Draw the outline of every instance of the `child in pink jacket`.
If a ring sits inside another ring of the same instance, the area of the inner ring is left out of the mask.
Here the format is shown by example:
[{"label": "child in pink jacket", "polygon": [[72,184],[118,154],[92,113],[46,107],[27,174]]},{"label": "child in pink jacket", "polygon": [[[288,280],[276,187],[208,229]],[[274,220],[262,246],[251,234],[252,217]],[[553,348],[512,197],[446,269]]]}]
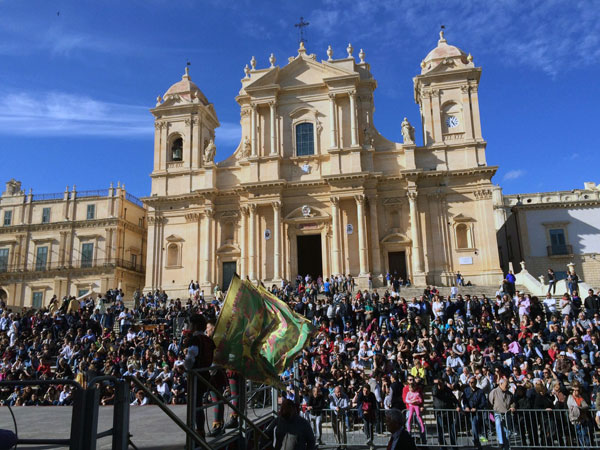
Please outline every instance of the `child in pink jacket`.
[{"label": "child in pink jacket", "polygon": [[421,433],[425,432],[423,421],[420,414],[420,409],[418,405],[423,403],[423,399],[421,394],[415,388],[412,384],[409,387],[409,391],[406,395],[405,403],[406,403],[408,410],[408,417],[406,429],[410,430],[413,414],[415,414],[421,429]]}]

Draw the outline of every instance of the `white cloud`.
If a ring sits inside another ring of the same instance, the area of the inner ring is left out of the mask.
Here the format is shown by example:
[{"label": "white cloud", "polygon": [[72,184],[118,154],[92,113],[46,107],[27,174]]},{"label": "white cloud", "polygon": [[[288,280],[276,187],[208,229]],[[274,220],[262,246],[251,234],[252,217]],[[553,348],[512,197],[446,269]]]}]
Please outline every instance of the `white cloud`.
[{"label": "white cloud", "polygon": [[369,30],[378,36],[380,47],[388,47],[401,56],[401,50],[408,44],[403,36],[412,36],[412,43],[428,42],[428,49],[436,45],[438,25],[445,24],[447,29],[446,36],[450,44],[456,45],[473,54],[477,63],[478,56],[492,58],[505,65],[520,65],[540,70],[552,76],[565,71],[600,63],[600,8],[590,6],[595,3],[584,0],[499,0],[493,1],[433,0],[425,2],[415,2],[411,0],[361,1],[338,0],[324,3],[321,9],[313,11],[309,21],[317,25],[311,30],[324,38],[333,31],[355,41],[361,40],[360,30]]},{"label": "white cloud", "polygon": [[45,136],[94,136],[147,137],[152,136],[152,117],[146,107],[127,105],[96,100],[89,97],[60,92],[48,92],[35,95],[30,93],[17,92],[4,95],[0,100],[0,135]]},{"label": "white cloud", "polygon": [[241,140],[241,126],[239,123],[223,122],[220,127],[215,130],[216,142],[218,148],[220,145],[229,149],[237,147]]},{"label": "white cloud", "polygon": [[510,180],[514,180],[523,177],[526,173],[526,171],[521,169],[516,169],[508,171],[503,177],[504,182],[505,181]]}]

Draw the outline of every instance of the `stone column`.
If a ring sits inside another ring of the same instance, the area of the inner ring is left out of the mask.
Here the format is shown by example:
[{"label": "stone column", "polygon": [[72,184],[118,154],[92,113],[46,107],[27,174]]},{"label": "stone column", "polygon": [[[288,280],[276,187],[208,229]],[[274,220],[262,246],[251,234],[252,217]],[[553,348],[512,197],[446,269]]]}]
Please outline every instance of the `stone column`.
[{"label": "stone column", "polygon": [[214,211],[210,208],[206,208],[204,212],[204,218],[203,257],[203,265],[204,269],[203,276],[203,285],[210,285],[211,281],[211,270],[212,264],[211,259],[212,237],[212,220],[214,215]]},{"label": "stone column", "polygon": [[481,126],[479,105],[478,100],[478,87],[475,85],[471,86],[470,93],[472,114],[473,120],[473,130],[474,138],[479,140],[483,139],[482,134]]},{"label": "stone column", "polygon": [[111,247],[112,239],[112,235],[113,231],[112,228],[106,228],[105,231],[106,231],[105,240],[105,256],[107,261],[105,262],[110,262],[112,255],[112,245]]},{"label": "stone column", "polygon": [[241,207],[240,226],[240,245],[241,249],[240,260],[240,276],[243,280],[248,273],[248,265],[247,258],[248,260],[247,249],[247,224],[248,208],[244,207]]},{"label": "stone column", "polygon": [[193,150],[193,119],[189,118],[184,121],[187,129],[187,136],[188,136],[187,140],[184,140],[187,148],[185,149],[187,156],[184,157],[185,165],[188,168],[195,167],[194,163],[195,163],[194,159]]},{"label": "stone column", "polygon": [[[407,195],[409,199],[410,218],[411,228],[412,250],[413,278],[416,278],[415,274],[419,275],[423,273],[423,267],[421,255],[421,247],[420,226],[418,218],[417,203],[417,190],[410,190]],[[413,280],[413,284],[415,284],[415,280]]]},{"label": "stone column", "polygon": [[249,246],[248,275],[250,279],[254,281],[256,278],[256,217],[256,205],[252,203],[249,207],[249,231],[248,242]]},{"label": "stone column", "polygon": [[257,156],[257,104],[251,104],[252,111],[251,120],[251,156]]},{"label": "stone column", "polygon": [[280,231],[281,223],[280,225],[281,220],[280,216],[281,210],[281,203],[277,201],[272,203],[274,216],[273,224],[274,254],[274,263],[273,280],[281,280],[281,270],[280,272],[281,262]]},{"label": "stone column", "polygon": [[422,112],[424,128],[423,130],[424,134],[423,139],[424,145],[430,145],[434,142],[433,122],[433,118],[431,110],[431,92],[427,91],[423,93]]},{"label": "stone column", "polygon": [[372,269],[374,273],[374,276],[379,276],[382,274],[379,231],[378,224],[378,215],[377,196],[369,197],[369,210],[370,214],[371,236],[372,260]]},{"label": "stone column", "polygon": [[340,274],[340,239],[339,208],[339,197],[331,197],[330,201],[331,201],[332,229],[332,261],[331,265],[332,275],[336,275]]},{"label": "stone column", "polygon": [[431,94],[432,96],[432,108],[434,112],[433,115],[433,125],[435,137],[435,141],[439,143],[443,141],[442,129],[442,125],[441,123],[442,119],[442,115],[440,101],[440,91],[437,89],[433,89]]},{"label": "stone column", "polygon": [[464,128],[466,139],[473,139],[473,128],[471,107],[469,95],[469,86],[461,86],[461,101],[464,107],[463,122],[464,120]]},{"label": "stone column", "polygon": [[276,115],[275,101],[269,102],[270,112],[270,147],[271,145],[270,154],[275,155],[277,154],[276,139],[276,119],[275,115]]},{"label": "stone column", "polygon": [[330,105],[330,148],[337,148],[337,144],[336,119],[336,111],[335,93],[329,93]]},{"label": "stone column", "polygon": [[368,274],[367,255],[367,246],[366,239],[365,220],[364,207],[365,199],[364,195],[356,195],[355,197],[357,208],[358,242],[359,240],[359,255],[360,275]]},{"label": "stone column", "polygon": [[352,90],[349,94],[350,102],[351,130],[351,146],[355,148],[358,144],[357,139],[357,126],[356,103],[356,91]]}]

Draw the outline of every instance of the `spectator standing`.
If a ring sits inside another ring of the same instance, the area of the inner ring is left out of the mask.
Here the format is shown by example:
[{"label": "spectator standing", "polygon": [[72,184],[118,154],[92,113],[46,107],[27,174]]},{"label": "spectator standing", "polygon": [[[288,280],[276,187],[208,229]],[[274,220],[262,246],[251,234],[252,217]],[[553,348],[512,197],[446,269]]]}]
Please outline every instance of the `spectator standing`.
[{"label": "spectator standing", "polygon": [[388,450],[416,450],[416,446],[408,430],[404,426],[404,416],[401,410],[395,409],[387,410],[385,418],[388,430],[391,434],[387,447]]},{"label": "spectator standing", "polygon": [[445,440],[444,432],[448,431],[450,443],[453,447],[456,446],[456,416],[452,410],[460,411],[459,403],[456,397],[443,381],[441,378],[435,378],[432,391],[438,437],[438,442],[442,448],[444,450]]},{"label": "spectator standing", "polygon": [[579,444],[582,450],[589,448],[591,445],[591,436],[592,430],[591,423],[590,406],[588,402],[584,399],[579,385],[575,385],[572,390],[572,394],[568,396],[567,403],[570,422],[575,425],[576,432]]},{"label": "spectator standing", "polygon": [[322,444],[321,438],[322,434],[322,421],[323,409],[325,409],[326,403],[325,397],[318,386],[315,386],[312,391],[308,401],[307,408],[309,415],[309,420],[316,439],[318,444]]},{"label": "spectator standing", "polygon": [[276,423],[275,440],[274,450],[316,450],[314,434],[308,421],[299,416],[296,405],[292,400],[284,399],[281,404],[279,416]]},{"label": "spectator standing", "polygon": [[481,411],[487,408],[487,401],[484,392],[477,387],[477,379],[473,376],[469,377],[468,385],[464,390],[462,399],[464,411],[470,415],[471,425],[471,431],[475,447],[477,448],[481,448],[481,442],[487,442],[486,436],[480,436],[482,424],[482,415]]},{"label": "spectator standing", "polygon": [[497,387],[490,392],[489,401],[494,412],[494,417],[498,442],[503,449],[510,449],[509,432],[506,423],[506,415],[509,411],[513,413],[515,412],[515,405],[512,394],[509,390],[508,380],[506,378],[502,378],[499,382]]},{"label": "spectator standing", "polygon": [[548,282],[549,284],[547,293],[550,294],[551,290],[553,295],[557,294],[556,293],[556,276],[554,271],[550,268],[548,268],[547,274]]},{"label": "spectator standing", "polygon": [[338,444],[346,444],[346,434],[342,428],[347,418],[346,414],[349,407],[349,402],[347,396],[342,391],[341,386],[335,386],[333,395],[330,396],[330,408],[332,411],[332,425],[335,438]]},{"label": "spectator standing", "polygon": [[365,384],[360,391],[359,390],[353,400],[353,404],[358,407],[358,411],[359,417],[362,417],[364,425],[364,432],[367,439],[367,445],[372,445],[374,437],[374,427],[377,416],[377,401],[374,394],[372,393],[368,384]]}]

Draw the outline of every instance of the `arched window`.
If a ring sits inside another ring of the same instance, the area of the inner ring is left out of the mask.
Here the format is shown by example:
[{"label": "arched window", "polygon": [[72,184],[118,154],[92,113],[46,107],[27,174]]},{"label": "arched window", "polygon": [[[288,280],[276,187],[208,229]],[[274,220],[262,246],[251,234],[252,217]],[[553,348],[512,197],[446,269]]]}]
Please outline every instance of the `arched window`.
[{"label": "arched window", "polygon": [[457,248],[471,248],[471,242],[469,228],[466,224],[463,223],[456,226],[456,236]]},{"label": "arched window", "polygon": [[170,243],[167,248],[167,266],[171,267],[178,266],[179,264],[179,246],[175,243]]},{"label": "arched window", "polygon": [[296,125],[296,156],[314,155],[314,127],[312,123],[308,122],[304,122]]},{"label": "arched window", "polygon": [[170,151],[171,161],[182,161],[183,159],[183,140],[181,137],[177,138],[172,142]]}]

